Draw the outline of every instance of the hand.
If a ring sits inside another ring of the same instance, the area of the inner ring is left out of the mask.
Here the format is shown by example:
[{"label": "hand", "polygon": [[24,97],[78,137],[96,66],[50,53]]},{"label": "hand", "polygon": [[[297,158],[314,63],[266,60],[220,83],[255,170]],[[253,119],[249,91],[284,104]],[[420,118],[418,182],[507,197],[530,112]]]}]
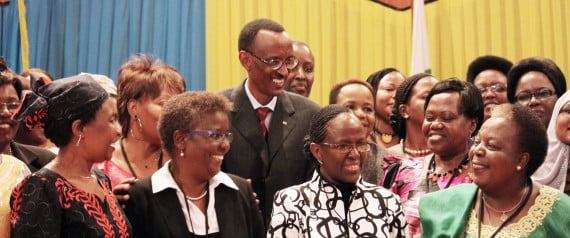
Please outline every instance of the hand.
[{"label": "hand", "polygon": [[[253,196],[255,199],[256,204],[259,205],[260,202],[257,198],[257,194],[254,192],[253,191]],[[252,181],[251,180],[251,179],[246,179],[246,180],[250,185]]]},{"label": "hand", "polygon": [[122,208],[125,209],[125,204],[130,198],[128,191],[130,190],[131,184],[135,182],[136,178],[132,177],[134,178],[128,178],[120,182],[120,184],[116,185],[113,189],[113,193],[118,201]]}]

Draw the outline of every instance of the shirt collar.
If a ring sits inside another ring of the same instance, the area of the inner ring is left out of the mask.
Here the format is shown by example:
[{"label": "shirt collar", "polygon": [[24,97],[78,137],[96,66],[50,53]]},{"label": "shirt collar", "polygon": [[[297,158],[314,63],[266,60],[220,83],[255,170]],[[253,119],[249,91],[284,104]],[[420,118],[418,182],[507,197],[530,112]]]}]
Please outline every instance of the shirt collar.
[{"label": "shirt collar", "polygon": [[[171,161],[169,161],[164,164],[165,165],[161,168],[151,176],[152,192],[155,194],[169,188],[174,189],[178,191],[180,190],[169,169]],[[235,183],[225,172],[220,172],[209,180],[210,190],[217,188],[221,183],[228,187],[236,190],[240,190]]]},{"label": "shirt collar", "polygon": [[247,96],[252,105],[254,110],[255,110],[261,107],[266,107],[271,109],[271,111],[275,111],[276,101],[277,101],[277,97],[274,96],[267,105],[263,105],[257,101],[251,92],[248,86],[249,82],[249,78],[247,79],[246,80],[245,85],[244,85]]}]

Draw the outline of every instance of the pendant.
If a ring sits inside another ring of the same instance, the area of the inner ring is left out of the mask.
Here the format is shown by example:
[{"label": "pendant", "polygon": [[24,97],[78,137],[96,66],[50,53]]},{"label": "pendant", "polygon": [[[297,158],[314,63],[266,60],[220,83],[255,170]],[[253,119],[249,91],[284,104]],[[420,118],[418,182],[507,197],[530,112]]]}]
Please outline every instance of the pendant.
[{"label": "pendant", "polygon": [[500,219],[503,223],[504,222],[508,219],[508,216],[504,213],[502,213],[501,217],[500,215]]},{"label": "pendant", "polygon": [[392,135],[390,134],[386,134],[382,133],[381,136],[381,138],[384,143],[388,143],[392,142]]}]

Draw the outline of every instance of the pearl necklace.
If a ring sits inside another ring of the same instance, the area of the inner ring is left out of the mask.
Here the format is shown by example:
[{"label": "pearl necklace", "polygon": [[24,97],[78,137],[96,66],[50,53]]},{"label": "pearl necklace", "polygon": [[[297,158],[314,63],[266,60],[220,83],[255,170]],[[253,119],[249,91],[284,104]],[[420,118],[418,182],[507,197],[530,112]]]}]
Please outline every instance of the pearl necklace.
[{"label": "pearl necklace", "polygon": [[194,201],[200,200],[206,196],[207,194],[207,190],[205,190],[201,195],[197,197],[193,197],[186,195],[185,196],[187,200]]},{"label": "pearl necklace", "polygon": [[425,155],[432,153],[433,152],[429,149],[420,150],[416,150],[410,149],[406,147],[404,147],[404,152],[407,154],[409,154],[415,157],[417,157]]}]

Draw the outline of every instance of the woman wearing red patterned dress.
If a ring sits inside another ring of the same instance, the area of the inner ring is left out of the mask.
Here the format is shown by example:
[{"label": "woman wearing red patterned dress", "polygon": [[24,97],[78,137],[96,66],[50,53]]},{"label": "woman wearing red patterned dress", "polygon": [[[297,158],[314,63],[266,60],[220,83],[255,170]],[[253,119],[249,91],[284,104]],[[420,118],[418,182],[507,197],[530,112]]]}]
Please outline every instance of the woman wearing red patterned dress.
[{"label": "woman wearing red patterned dress", "polygon": [[80,75],[62,79],[43,85],[41,81],[32,81],[32,91],[25,96],[22,106],[14,116],[15,120],[22,120],[26,126],[42,125],[48,138],[60,148],[57,157],[43,168],[26,178],[13,190],[10,202],[11,210],[11,238],[24,237],[132,237],[131,226],[112,193],[109,180],[100,170],[92,169],[92,164],[110,159],[114,149],[112,145],[120,136],[116,113],[106,91],[88,75]]}]

